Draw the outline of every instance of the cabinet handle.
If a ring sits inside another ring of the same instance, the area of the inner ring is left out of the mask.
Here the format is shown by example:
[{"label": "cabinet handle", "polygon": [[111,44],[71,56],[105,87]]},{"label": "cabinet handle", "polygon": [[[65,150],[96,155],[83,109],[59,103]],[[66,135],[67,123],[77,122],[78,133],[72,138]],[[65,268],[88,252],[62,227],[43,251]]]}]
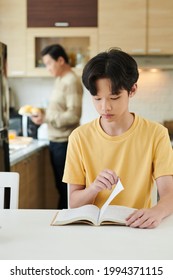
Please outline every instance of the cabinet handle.
[{"label": "cabinet handle", "polygon": [[69,25],[69,23],[67,22],[56,22],[53,24],[57,27],[68,27]]},{"label": "cabinet handle", "polygon": [[132,54],[136,53],[134,54],[142,54],[146,51],[145,50],[141,48],[142,49],[139,48],[135,48],[137,49],[132,49],[131,52]]},{"label": "cabinet handle", "polygon": [[159,48],[152,48],[154,49],[149,49],[148,52],[151,53],[156,54],[159,53],[157,54],[161,53],[162,50]]}]

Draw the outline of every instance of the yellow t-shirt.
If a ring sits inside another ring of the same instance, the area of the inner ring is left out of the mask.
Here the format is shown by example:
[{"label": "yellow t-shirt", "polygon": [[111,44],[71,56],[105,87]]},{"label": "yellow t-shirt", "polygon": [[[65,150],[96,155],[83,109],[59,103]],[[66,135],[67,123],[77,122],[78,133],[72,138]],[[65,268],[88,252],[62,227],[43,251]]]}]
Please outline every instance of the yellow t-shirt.
[{"label": "yellow t-shirt", "polygon": [[[98,119],[83,125],[74,130],[69,137],[69,141],[65,168],[64,173],[63,181],[72,184],[86,185],[87,188],[96,178],[100,171],[107,168],[115,171],[120,178],[125,189],[111,202],[111,204],[122,205],[137,208],[145,208],[150,207],[151,201],[151,192],[154,180],[155,179],[161,176],[173,174],[173,153],[167,129],[159,123],[149,121],[139,116],[135,115],[135,119],[129,130],[119,136],[108,136],[102,129]],[[96,197],[94,204],[101,207],[110,194],[110,190],[102,190]]]}]

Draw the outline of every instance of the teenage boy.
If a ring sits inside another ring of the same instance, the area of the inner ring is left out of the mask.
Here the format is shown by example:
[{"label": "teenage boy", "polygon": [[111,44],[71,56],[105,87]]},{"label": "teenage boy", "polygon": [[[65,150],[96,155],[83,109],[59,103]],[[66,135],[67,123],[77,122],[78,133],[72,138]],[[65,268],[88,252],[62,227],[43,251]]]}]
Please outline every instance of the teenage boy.
[{"label": "teenage boy", "polygon": [[[94,204],[101,207],[108,197],[114,184],[120,179],[125,188],[110,204],[121,205],[137,208],[132,215],[127,218],[126,224],[131,227],[148,228],[154,228],[160,223],[162,219],[169,215],[173,212],[173,153],[167,129],[162,125],[143,118],[129,111],[129,99],[133,97],[137,90],[137,83],[139,74],[136,62],[130,55],[118,49],[112,49],[107,52],[100,53],[91,59],[86,65],[83,71],[82,79],[85,86],[91,94],[94,105],[99,115],[99,118],[81,126],[74,130],[70,135],[65,168],[63,180],[69,184],[70,202],[70,207],[78,207],[87,204]],[[156,205],[151,208],[151,193],[154,181],[156,182],[160,199]]]}]

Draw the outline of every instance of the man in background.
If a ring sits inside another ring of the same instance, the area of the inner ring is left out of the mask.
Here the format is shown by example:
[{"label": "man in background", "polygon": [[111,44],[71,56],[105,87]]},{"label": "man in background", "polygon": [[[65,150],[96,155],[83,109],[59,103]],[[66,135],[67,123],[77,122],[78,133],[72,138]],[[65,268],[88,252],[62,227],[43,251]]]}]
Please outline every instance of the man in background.
[{"label": "man in background", "polygon": [[56,78],[54,84],[51,96],[50,97],[49,103],[45,113],[41,112],[34,116],[32,116],[32,120],[35,124],[39,125],[46,121],[48,128],[48,135],[50,142],[49,146],[50,152],[51,161],[56,181],[56,186],[58,190],[60,197],[58,205],[58,209],[63,209],[67,208],[68,204],[67,197],[67,184],[62,182],[68,142],[68,138],[71,133],[75,128],[79,126],[81,116],[82,106],[82,101],[83,89],[82,84],[80,79],[72,70],[69,64],[69,59],[67,53],[61,45],[56,44],[54,45],[50,45],[43,49],[41,53],[43,61],[48,71]]}]

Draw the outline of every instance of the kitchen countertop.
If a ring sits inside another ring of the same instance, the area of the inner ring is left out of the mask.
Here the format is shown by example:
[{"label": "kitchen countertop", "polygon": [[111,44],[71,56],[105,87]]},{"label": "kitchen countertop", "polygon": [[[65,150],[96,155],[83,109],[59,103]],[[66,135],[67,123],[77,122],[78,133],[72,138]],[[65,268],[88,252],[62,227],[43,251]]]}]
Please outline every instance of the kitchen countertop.
[{"label": "kitchen countertop", "polygon": [[36,140],[34,139],[30,144],[25,147],[20,148],[10,152],[10,165],[12,166],[17,163],[26,158],[32,154],[46,146],[48,146],[49,142],[50,141],[44,140]]}]

